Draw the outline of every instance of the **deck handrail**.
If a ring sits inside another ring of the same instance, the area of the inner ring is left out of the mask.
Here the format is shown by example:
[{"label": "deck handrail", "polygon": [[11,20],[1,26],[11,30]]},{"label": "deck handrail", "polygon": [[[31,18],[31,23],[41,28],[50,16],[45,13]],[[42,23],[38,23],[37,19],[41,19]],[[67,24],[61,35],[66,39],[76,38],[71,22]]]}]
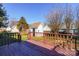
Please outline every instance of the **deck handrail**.
[{"label": "deck handrail", "polygon": [[9,45],[10,43],[18,41],[16,42],[20,42],[21,41],[21,37],[20,33],[16,33],[18,32],[14,33],[1,33],[0,36],[0,41],[1,43],[0,44],[1,46],[7,44]]},{"label": "deck handrail", "polygon": [[[45,40],[48,39],[50,40],[50,39],[53,39],[54,40],[54,45],[56,45],[56,44],[61,44],[63,48],[68,47],[69,49],[75,49],[75,50],[79,50],[79,49],[77,49],[77,45],[76,44],[77,44],[77,41],[79,38],[77,38],[77,37],[79,37],[79,35],[76,34],[60,34],[60,33],[44,32],[44,33],[43,32],[35,32],[36,35],[35,35],[35,38],[37,36],[38,37],[38,36],[43,36],[44,37],[44,40],[46,45],[46,41]],[[33,39],[33,32],[28,33],[31,35],[29,37],[30,37],[30,39]],[[47,41],[47,43],[49,42]],[[76,37],[76,38],[75,37]],[[74,43],[73,43],[74,42]]]}]

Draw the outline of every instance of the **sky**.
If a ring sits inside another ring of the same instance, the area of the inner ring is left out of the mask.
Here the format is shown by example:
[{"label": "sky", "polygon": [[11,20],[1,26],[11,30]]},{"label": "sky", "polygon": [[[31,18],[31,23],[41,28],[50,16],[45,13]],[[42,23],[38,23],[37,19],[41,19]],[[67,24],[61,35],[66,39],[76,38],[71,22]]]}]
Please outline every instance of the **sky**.
[{"label": "sky", "polygon": [[[30,24],[34,22],[46,22],[46,14],[47,16],[49,12],[58,8],[65,8],[67,4],[63,3],[59,4],[60,3],[6,3],[2,5],[5,7],[5,8],[7,12],[7,14],[9,18],[9,20],[14,20],[18,21],[20,18],[20,17],[24,16],[22,17],[26,17],[25,18],[28,24],[29,23]],[[77,4],[73,4],[75,3],[69,5],[72,5],[72,9],[74,10]]]}]

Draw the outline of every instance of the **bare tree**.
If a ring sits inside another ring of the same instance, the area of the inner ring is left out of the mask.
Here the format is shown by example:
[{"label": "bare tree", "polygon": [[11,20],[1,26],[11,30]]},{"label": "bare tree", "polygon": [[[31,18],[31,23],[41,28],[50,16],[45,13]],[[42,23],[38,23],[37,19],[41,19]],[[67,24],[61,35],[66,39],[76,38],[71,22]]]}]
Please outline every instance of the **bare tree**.
[{"label": "bare tree", "polygon": [[57,9],[59,10],[56,10],[48,14],[47,19],[48,24],[52,31],[57,33],[61,27],[63,14],[62,14],[61,10]]},{"label": "bare tree", "polygon": [[69,33],[70,29],[72,29],[73,17],[73,13],[71,7],[68,5],[67,4],[65,11],[64,19],[64,23],[66,28],[66,32]]},{"label": "bare tree", "polygon": [[[76,17],[75,26],[79,33],[79,7],[77,7],[76,10]],[[78,6],[79,6],[79,5],[78,4]]]}]

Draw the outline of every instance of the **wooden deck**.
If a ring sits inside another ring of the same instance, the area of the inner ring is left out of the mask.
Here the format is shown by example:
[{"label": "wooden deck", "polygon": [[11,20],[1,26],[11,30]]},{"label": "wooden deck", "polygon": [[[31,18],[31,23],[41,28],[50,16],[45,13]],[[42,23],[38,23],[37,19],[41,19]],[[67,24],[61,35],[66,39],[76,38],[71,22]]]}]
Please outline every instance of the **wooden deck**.
[{"label": "wooden deck", "polygon": [[63,55],[58,53],[53,49],[52,53],[50,50],[49,50],[40,46],[34,44],[29,42],[16,42],[14,43],[13,43],[9,45],[0,46],[0,56],[63,56]]}]

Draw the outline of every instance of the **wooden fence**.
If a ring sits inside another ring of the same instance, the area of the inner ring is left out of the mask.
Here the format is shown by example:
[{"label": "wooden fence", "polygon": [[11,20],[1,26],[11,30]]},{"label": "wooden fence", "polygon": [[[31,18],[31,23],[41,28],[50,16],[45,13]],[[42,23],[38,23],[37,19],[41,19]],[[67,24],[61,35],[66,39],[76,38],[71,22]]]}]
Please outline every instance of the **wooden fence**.
[{"label": "wooden fence", "polygon": [[2,46],[8,44],[8,45],[14,42],[18,42],[16,41],[20,42],[21,40],[21,35],[18,33],[0,33],[0,46]]},{"label": "wooden fence", "polygon": [[30,32],[28,37],[31,41],[33,39],[39,41],[40,41],[46,44],[55,45],[55,46],[58,45],[61,47],[68,49],[75,50],[79,50],[79,35],[67,34],[62,34],[56,33],[52,33],[46,32],[48,33],[42,33],[36,32],[34,37],[32,32]]}]

